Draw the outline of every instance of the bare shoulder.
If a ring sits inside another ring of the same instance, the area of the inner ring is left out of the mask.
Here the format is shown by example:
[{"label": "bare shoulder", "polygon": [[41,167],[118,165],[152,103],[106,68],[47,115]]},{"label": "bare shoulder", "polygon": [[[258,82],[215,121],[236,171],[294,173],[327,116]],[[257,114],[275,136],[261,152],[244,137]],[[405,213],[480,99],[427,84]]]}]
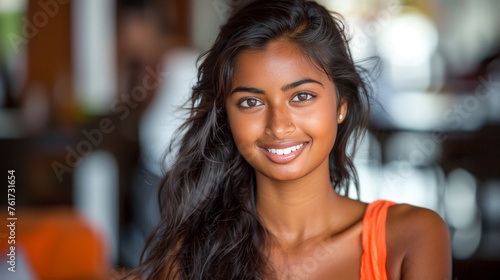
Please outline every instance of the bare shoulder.
[{"label": "bare shoulder", "polygon": [[409,234],[412,239],[421,237],[425,237],[429,235],[441,235],[443,234],[448,235],[448,227],[442,218],[435,212],[429,209],[414,206],[406,204],[398,204],[389,208],[388,212],[387,225],[388,230],[393,229],[401,230]]},{"label": "bare shoulder", "polygon": [[387,267],[391,279],[451,279],[451,257],[450,240],[448,226],[438,214],[431,210],[404,204],[400,204],[389,208],[386,227],[387,231],[386,233],[388,254]]}]

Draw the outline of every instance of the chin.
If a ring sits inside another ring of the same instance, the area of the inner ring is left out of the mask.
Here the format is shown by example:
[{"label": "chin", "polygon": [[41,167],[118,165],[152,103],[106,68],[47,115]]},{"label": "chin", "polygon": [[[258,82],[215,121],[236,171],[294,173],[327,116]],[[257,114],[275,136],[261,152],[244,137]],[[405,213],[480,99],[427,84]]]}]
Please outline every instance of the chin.
[{"label": "chin", "polygon": [[273,171],[269,172],[269,171],[263,174],[264,175],[269,178],[278,181],[290,181],[302,178],[303,174],[298,170],[281,170],[277,171]]}]

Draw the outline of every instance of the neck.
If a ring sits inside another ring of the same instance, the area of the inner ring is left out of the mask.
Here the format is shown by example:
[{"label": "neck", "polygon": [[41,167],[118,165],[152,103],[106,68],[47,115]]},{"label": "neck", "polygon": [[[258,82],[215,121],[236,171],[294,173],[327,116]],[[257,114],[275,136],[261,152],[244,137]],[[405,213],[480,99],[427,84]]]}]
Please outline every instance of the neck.
[{"label": "neck", "polygon": [[340,196],[336,194],[331,185],[329,178],[328,172],[322,176],[314,176],[306,177],[291,181],[274,181],[265,177],[257,176],[257,194],[256,205],[259,216],[265,228],[281,243],[292,245],[301,243],[312,238],[319,237],[323,234],[330,231],[334,225],[338,223],[337,215],[331,215],[336,212],[336,206],[340,200]]}]

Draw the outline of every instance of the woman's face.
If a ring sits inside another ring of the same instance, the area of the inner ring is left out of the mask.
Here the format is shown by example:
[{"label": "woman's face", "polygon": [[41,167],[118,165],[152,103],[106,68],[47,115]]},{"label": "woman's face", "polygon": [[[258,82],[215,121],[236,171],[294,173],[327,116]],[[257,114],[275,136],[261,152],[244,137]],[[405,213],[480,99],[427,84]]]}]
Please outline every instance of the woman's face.
[{"label": "woman's face", "polygon": [[255,169],[257,177],[264,176],[270,179],[281,181],[297,179],[318,172],[329,172],[328,158],[335,141],[340,113],[345,118],[347,104],[343,102],[338,110],[335,86],[325,73],[317,67],[292,43],[285,41],[276,41],[271,43],[263,50],[252,50],[244,51],[237,57],[231,89],[231,93],[226,102],[228,118],[234,140],[240,152],[247,162]]}]

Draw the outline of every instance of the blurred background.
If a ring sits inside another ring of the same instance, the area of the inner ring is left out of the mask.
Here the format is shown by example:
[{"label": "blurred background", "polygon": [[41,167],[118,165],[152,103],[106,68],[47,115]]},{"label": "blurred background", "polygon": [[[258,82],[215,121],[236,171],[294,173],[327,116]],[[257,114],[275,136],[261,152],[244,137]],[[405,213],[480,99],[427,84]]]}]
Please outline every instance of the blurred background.
[{"label": "blurred background", "polygon": [[[15,229],[0,225],[0,279],[103,279],[119,276],[117,270],[136,266],[146,238],[159,219],[156,192],[161,175],[161,163],[169,164],[170,160],[162,157],[173,133],[186,115],[184,111],[176,109],[186,101],[196,77],[196,58],[213,43],[220,26],[230,14],[233,6],[244,4],[245,0],[0,0],[0,172],[6,177],[15,171],[15,187],[4,188],[0,216],[7,226],[16,217]],[[351,36],[350,47],[356,61],[372,72],[372,84],[376,98],[372,115],[372,125],[355,158],[361,181],[360,200],[367,202],[382,198],[429,208],[439,213],[450,227],[454,260],[454,279],[494,279],[500,269],[500,137],[500,0],[320,0],[326,7],[342,14],[348,23]],[[9,272],[12,262],[11,239],[15,240],[15,275]],[[8,213],[7,207],[13,200],[15,213]],[[8,189],[15,189],[15,197],[8,197]]]}]

